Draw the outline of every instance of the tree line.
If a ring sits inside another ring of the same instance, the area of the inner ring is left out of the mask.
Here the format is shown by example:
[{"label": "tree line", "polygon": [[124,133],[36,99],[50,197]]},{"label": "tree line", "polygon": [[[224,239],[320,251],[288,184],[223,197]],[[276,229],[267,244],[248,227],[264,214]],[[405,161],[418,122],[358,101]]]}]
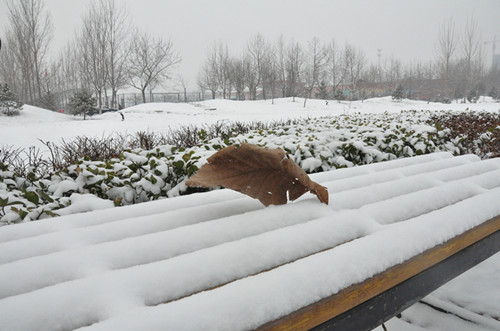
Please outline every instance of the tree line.
[{"label": "tree line", "polygon": [[90,2],[82,18],[81,28],[75,32],[75,36],[55,59],[50,59],[48,54],[53,34],[53,26],[50,14],[45,8],[44,0],[9,0],[7,3],[9,23],[4,35],[4,43],[0,60],[0,77],[24,102],[55,110],[62,100],[67,102],[79,90],[91,91],[96,97],[99,111],[105,106],[118,108],[117,91],[127,85],[139,90],[145,103],[146,89],[152,89],[166,79],[173,69],[182,59],[175,50],[172,41],[167,38],[153,36],[146,32],[132,27],[126,9],[114,0],[95,0]]},{"label": "tree line", "polygon": [[205,61],[198,75],[198,85],[202,91],[210,91],[212,99],[216,97],[254,100],[258,98],[293,97],[300,96],[304,98],[304,106],[308,98],[335,99],[359,99],[382,95],[390,95],[398,86],[404,91],[406,97],[448,102],[452,99],[472,99],[480,94],[489,93],[497,96],[500,83],[499,69],[486,70],[483,45],[479,31],[477,20],[471,17],[462,31],[456,30],[453,18],[442,23],[437,39],[435,60],[425,62],[414,61],[404,64],[393,56],[380,63],[380,52],[378,63],[370,63],[364,50],[349,43],[342,45],[334,40],[324,43],[315,38],[304,44],[292,40],[287,40],[282,36],[273,41],[266,40],[263,35],[258,34],[249,39],[243,52],[237,55],[230,54],[227,44],[215,41],[208,49]]},{"label": "tree line", "polygon": [[[256,34],[247,41],[245,48],[238,53],[230,52],[228,45],[221,42],[213,42],[207,51],[206,58],[199,71],[197,83],[201,93],[209,92],[208,96],[237,99],[273,99],[277,97],[304,97],[304,106],[309,98],[334,99],[359,99],[390,94],[400,85],[405,97],[439,101],[463,98],[472,100],[480,94],[499,95],[500,73],[498,69],[487,70],[484,59],[484,45],[475,17],[470,17],[463,28],[457,29],[452,18],[443,22],[437,34],[434,60],[425,62],[413,61],[404,64],[395,56],[381,58],[380,53],[377,62],[370,62],[364,49],[348,43],[341,44],[334,39],[324,42],[314,37],[305,44],[282,36],[274,40],[268,40],[261,34]],[[74,33],[74,37],[54,59],[49,57],[53,31],[51,16],[44,6],[44,0],[7,0],[8,23],[2,39],[3,43],[0,53],[0,81],[9,86],[22,102],[54,110],[66,103],[80,90],[90,91],[96,98],[99,111],[104,106],[118,108],[117,91],[126,86],[134,87],[142,94],[142,101],[146,103],[146,91],[151,91],[171,76],[173,70],[182,59],[170,39],[153,35],[133,27],[125,7],[112,0],[92,0],[81,18],[81,27]],[[186,94],[186,81],[180,77],[179,83]]]}]

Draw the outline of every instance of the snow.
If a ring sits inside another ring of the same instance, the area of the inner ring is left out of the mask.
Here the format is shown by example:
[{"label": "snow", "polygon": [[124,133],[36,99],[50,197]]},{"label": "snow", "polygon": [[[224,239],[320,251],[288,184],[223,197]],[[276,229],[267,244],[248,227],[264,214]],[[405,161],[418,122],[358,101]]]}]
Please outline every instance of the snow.
[{"label": "snow", "polygon": [[[430,295],[405,311],[402,315],[402,319],[391,319],[386,325],[389,330],[411,331],[416,330],[454,331],[459,330],[470,331],[485,330],[494,331],[498,330],[498,322],[488,317],[482,316],[481,314],[473,313],[452,303],[438,299],[434,295]],[[445,309],[448,313],[441,313],[434,307]],[[377,331],[382,331],[382,326],[374,330]],[[482,263],[489,263],[490,259]],[[460,275],[457,279],[461,279]],[[447,285],[443,288],[449,287]],[[497,258],[497,264],[499,259]]]},{"label": "snow", "polygon": [[89,194],[80,194],[74,193],[70,196],[71,203],[72,204],[64,208],[58,209],[58,215],[62,216],[72,214],[87,212],[105,209],[113,207],[113,202],[108,200],[101,199],[93,195]]},{"label": "snow", "polygon": [[138,131],[151,131],[163,133],[181,126],[192,125],[212,124],[218,122],[253,122],[257,121],[268,122],[280,120],[303,118],[316,118],[329,115],[343,115],[357,112],[377,114],[386,112],[398,113],[402,110],[468,110],[497,112],[500,108],[500,104],[491,102],[487,98],[482,102],[474,104],[462,104],[458,103],[446,104],[412,100],[392,101],[390,97],[384,97],[350,102],[346,101],[326,103],[322,100],[308,100],[305,109],[303,105],[303,99],[297,97],[294,103],[291,98],[275,99],[273,105],[271,100],[250,101],[212,100],[187,104],[163,103],[152,103],[142,104],[121,110],[125,117],[123,122],[119,114],[111,112],[94,116],[90,119],[85,121],[80,117],[53,112],[27,105],[23,109],[20,116],[12,117],[0,116],[0,146],[11,145],[18,147],[36,146],[42,148],[46,148],[39,140],[54,142],[59,142],[62,138],[68,141],[78,136],[99,137],[106,136],[116,133],[134,133]]},{"label": "snow", "polygon": [[56,185],[52,186],[54,187],[54,193],[53,191],[54,196],[58,197],[62,197],[62,196],[64,192],[73,191],[78,191],[79,186],[76,182],[68,180],[64,180],[64,181],[59,182],[57,186]]},{"label": "snow", "polygon": [[311,157],[302,161],[301,166],[305,171],[309,173],[314,171],[316,168],[320,167],[322,163],[321,160],[316,159],[316,158]]},{"label": "snow", "polygon": [[[237,330],[251,329],[305,306],[410,258],[500,214],[500,159],[481,160],[473,155],[454,157],[449,152],[426,155],[313,174],[311,178],[329,188],[330,206],[322,205],[310,193],[287,205],[264,207],[257,201],[234,191],[224,190],[172,198],[112,209],[113,202],[85,194],[71,194],[71,205],[57,211],[62,216],[53,219],[0,227],[0,330],[62,330],[79,328],[106,330],[195,330],[204,329]],[[116,113],[99,114],[88,121],[26,105],[18,118],[0,116],[0,146],[11,145],[18,147],[44,146],[38,139],[55,142],[83,135],[94,136],[141,131],[165,132],[183,125],[201,125],[225,121],[267,121],[335,115],[398,113],[402,110],[424,110],[499,111],[500,105],[485,97],[477,104],[445,104],[406,100],[395,102],[388,97],[351,102],[330,102],[327,106],[323,100],[309,100],[303,109],[303,99],[283,99],[243,102],[212,100],[190,104],[152,103],[124,109],[125,121]],[[498,282],[500,255],[496,255],[450,282],[387,323],[389,330],[500,330],[500,286]],[[330,131],[311,143],[322,146],[321,156],[328,158],[338,141]],[[291,131],[265,140],[269,145],[278,144],[296,148],[289,139],[296,133]],[[65,181],[54,187],[56,194],[78,189],[82,183]],[[318,159],[310,157],[300,162],[310,172],[322,166]],[[163,183],[143,180],[144,189],[156,191]],[[430,131],[430,126],[412,124],[410,119],[407,125],[419,132]],[[130,153],[131,162],[143,162],[145,157]],[[183,186],[183,181],[172,190],[172,195],[178,194]],[[375,149],[366,155],[374,159],[381,157]],[[335,163],[350,165],[348,161],[339,156]],[[452,313],[444,314],[431,307],[438,307]],[[383,134],[373,128],[372,137]],[[350,128],[341,128],[339,132],[348,133]]]},{"label": "snow", "polygon": [[[428,155],[315,174],[310,177],[329,188],[330,206],[322,205],[311,193],[288,205],[264,207],[255,200],[232,191],[223,190],[169,199],[114,209],[106,209],[60,217],[49,221],[7,226],[0,229],[0,329],[31,330],[51,330],[81,328],[92,330],[198,330],[202,329],[235,330],[252,329],[334,293],[350,285],[367,279],[500,214],[500,159],[482,160],[472,155],[453,157],[448,152]],[[499,329],[498,314],[498,254],[493,262],[487,261],[437,291],[422,301],[448,309],[478,324],[468,323],[454,316],[438,315],[428,305],[421,303],[404,312],[402,319],[391,320],[388,324],[403,330],[431,329],[490,330]]]}]

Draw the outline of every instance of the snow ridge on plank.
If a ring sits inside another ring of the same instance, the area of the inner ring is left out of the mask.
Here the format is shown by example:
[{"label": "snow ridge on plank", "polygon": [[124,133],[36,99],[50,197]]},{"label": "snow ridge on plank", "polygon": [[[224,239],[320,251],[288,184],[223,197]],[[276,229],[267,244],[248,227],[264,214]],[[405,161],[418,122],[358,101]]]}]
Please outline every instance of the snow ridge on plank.
[{"label": "snow ridge on plank", "polygon": [[[248,198],[216,191],[171,201],[163,206],[155,204],[155,212],[146,217],[133,215],[127,218],[87,223],[76,219],[89,214],[74,215],[66,229],[62,223],[52,228],[31,223],[19,228],[20,235],[9,229],[9,240],[0,244],[4,261],[0,266],[0,329],[37,330],[70,329],[87,326],[91,329],[149,330],[214,328],[232,330],[253,328],[315,301],[409,258],[499,214],[500,184],[500,159],[481,161],[475,156],[453,157],[448,154],[436,154],[435,158],[428,156],[382,163],[376,167],[366,166],[345,170],[319,174],[320,183],[329,187],[331,206],[324,206],[307,197],[289,205],[261,208]],[[189,207],[206,198],[208,202],[198,209],[199,222]],[[163,224],[170,222],[168,215],[176,215],[176,227]],[[212,216],[201,215],[203,210],[213,210]],[[16,258],[5,258],[12,253]]]},{"label": "snow ridge on plank", "polygon": [[[144,208],[141,204],[128,206],[116,209],[99,210],[90,212],[86,214],[89,217],[82,217],[79,215],[69,215],[53,219],[49,222],[38,222],[27,224],[18,224],[15,228],[11,227],[6,227],[0,228],[0,243],[3,242],[69,229],[97,225],[104,223],[157,214],[164,212],[207,204],[226,201],[243,197],[240,193],[229,190],[220,190],[207,193],[200,193],[196,199],[191,196],[181,196],[174,199],[168,199],[153,201],[148,203],[148,208]],[[313,180],[322,182],[345,178],[349,178],[377,171],[395,169],[414,164],[419,164],[444,159],[453,158],[450,153],[442,152],[420,156],[417,158],[407,158],[394,160],[390,162],[384,162],[372,164],[361,167],[356,167],[340,169],[335,171],[321,173],[310,175]],[[475,156],[466,156],[472,159]],[[476,156],[475,160],[480,160]]]},{"label": "snow ridge on plank", "polygon": [[[188,225],[239,214],[264,208],[261,204],[255,200],[237,193],[239,200],[233,200],[220,201],[189,208],[181,208],[163,213],[121,220],[58,232],[27,238],[23,240],[15,240],[0,244],[0,250],[7,253],[0,257],[0,264],[77,247],[123,239],[171,229],[184,225]],[[479,158],[472,156],[463,156],[436,161],[432,160],[419,166],[409,165],[402,169],[394,168],[353,177],[349,180],[343,179],[321,183],[327,187],[330,193],[343,193],[333,195],[334,202],[330,205],[335,209],[355,208],[355,204],[372,202],[389,198],[388,194],[399,194],[410,192],[418,187],[427,188],[432,186],[441,179],[432,177],[429,172],[422,176],[421,180],[412,179],[410,175],[419,174],[425,169],[429,171],[437,169],[443,174],[450,173],[461,175],[455,168],[468,163],[477,162]],[[408,185],[406,181],[416,182],[416,185]],[[398,191],[391,186],[397,186]],[[447,171],[450,167],[452,171]]]},{"label": "snow ridge on plank", "polygon": [[[152,307],[139,307],[130,312],[88,327],[84,330],[107,330],[111,329],[132,330],[142,327],[151,330],[173,329],[192,330],[206,329],[229,330],[244,330],[253,329],[269,321],[288,314],[319,299],[335,293],[351,284],[363,281],[368,278],[366,270],[377,273],[406,260],[408,255],[413,255],[444,241],[500,213],[500,206],[494,203],[500,199],[500,187],[487,193],[463,201],[455,205],[409,220],[410,222],[401,226],[389,227],[384,231],[377,231],[365,237],[346,243],[335,248],[254,276],[247,277],[219,288],[198,293],[189,297],[166,304]],[[472,212],[478,204],[493,206],[477,213]],[[204,312],[193,319],[192,312]],[[447,221],[436,226],[436,219]],[[457,218],[463,227],[456,227]],[[391,242],[391,245],[379,245],[383,242]],[[252,314],[248,314],[250,304]]]},{"label": "snow ridge on plank", "polygon": [[[290,217],[282,217],[274,222],[264,215],[275,217],[273,213],[258,211],[239,216],[224,218],[209,223],[182,228],[172,231],[161,231],[157,233],[112,242],[77,248],[31,258],[21,262],[0,265],[0,282],[7,281],[26,268],[39,270],[36,283],[23,282],[19,279],[13,286],[5,289],[6,293],[0,291],[0,298],[20,293],[21,289],[27,291],[54,284],[60,281],[66,281],[79,278],[74,270],[96,270],[96,266],[103,265],[112,270],[130,267],[139,264],[143,264],[165,259],[197,249],[205,248],[223,241],[234,240],[258,233],[254,231],[270,231],[280,226],[288,226],[308,221],[328,214],[327,208],[318,208],[312,213],[301,214],[306,200],[296,206],[287,207],[283,206],[275,207],[277,214],[289,213]],[[438,186],[413,192],[365,205],[359,210],[382,224],[386,224],[404,220],[409,215],[413,217],[422,214],[422,208],[413,202],[418,200],[428,210],[434,210],[484,192],[482,186],[500,186],[500,169],[467,178],[457,179]],[[454,174],[464,174],[468,175],[488,170],[487,164],[500,165],[499,159],[482,162],[482,167],[476,167],[475,171],[469,170],[470,166],[460,166],[453,169]],[[333,195],[336,202],[336,209],[343,209],[350,200],[351,195],[346,199],[342,199],[343,192]],[[128,247],[134,247],[136,251],[144,253],[132,259],[122,253]],[[376,193],[381,191],[379,185],[367,188],[367,195],[380,198]],[[439,170],[437,176],[447,174],[450,170]],[[231,236],[223,236],[222,231],[228,232]],[[397,180],[395,185],[404,186]],[[431,178],[436,172],[426,175]],[[78,260],[71,257],[78,256]],[[80,275],[87,275],[81,271]],[[220,237],[219,241],[213,240]]]}]

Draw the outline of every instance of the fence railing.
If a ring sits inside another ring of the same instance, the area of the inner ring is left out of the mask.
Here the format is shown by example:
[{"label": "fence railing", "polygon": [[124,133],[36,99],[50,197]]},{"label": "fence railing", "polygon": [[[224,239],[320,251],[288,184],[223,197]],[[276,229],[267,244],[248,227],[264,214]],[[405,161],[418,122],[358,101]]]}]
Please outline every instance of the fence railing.
[{"label": "fence railing", "polygon": [[[172,92],[168,93],[146,93],[145,97],[146,103],[155,102],[170,102],[174,103],[193,102],[202,101],[202,94],[198,92],[189,92],[185,93],[181,92]],[[124,108],[134,106],[143,103],[142,94],[138,93],[123,93],[123,94],[117,94],[119,106]]]}]

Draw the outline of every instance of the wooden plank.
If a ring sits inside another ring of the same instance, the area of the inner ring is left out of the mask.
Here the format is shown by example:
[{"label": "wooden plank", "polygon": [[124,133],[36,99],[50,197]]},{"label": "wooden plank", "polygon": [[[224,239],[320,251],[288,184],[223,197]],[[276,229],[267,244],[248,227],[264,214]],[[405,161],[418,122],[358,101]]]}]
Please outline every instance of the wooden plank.
[{"label": "wooden plank", "polygon": [[488,258],[500,251],[500,231],[497,231],[446,259],[390,289],[314,328],[315,331],[326,330],[334,331],[337,330],[355,330],[360,331],[373,329],[411,306],[444,284]]},{"label": "wooden plank", "polygon": [[[495,233],[500,231],[500,215],[444,243],[426,251],[401,264],[395,266],[361,283],[353,285],[335,294],[296,311],[288,315],[259,327],[259,330],[308,330],[324,323],[385,292],[424,271],[432,267],[472,245]],[[441,285],[448,281],[444,280]]]}]

